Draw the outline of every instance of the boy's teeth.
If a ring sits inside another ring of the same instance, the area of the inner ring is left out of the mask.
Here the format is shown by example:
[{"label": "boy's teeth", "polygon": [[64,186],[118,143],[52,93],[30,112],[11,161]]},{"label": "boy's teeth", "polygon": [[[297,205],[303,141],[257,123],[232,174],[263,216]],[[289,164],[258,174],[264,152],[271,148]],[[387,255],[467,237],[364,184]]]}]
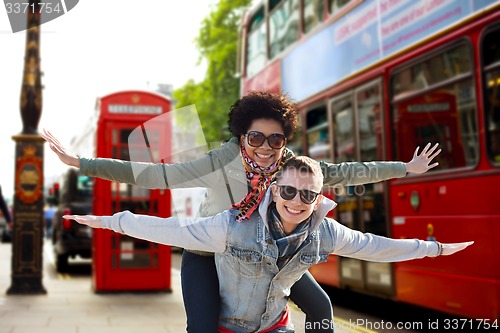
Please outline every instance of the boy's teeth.
[{"label": "boy's teeth", "polygon": [[291,208],[287,207],[288,211],[290,211],[292,213],[297,214],[301,212],[300,210],[295,210]]}]

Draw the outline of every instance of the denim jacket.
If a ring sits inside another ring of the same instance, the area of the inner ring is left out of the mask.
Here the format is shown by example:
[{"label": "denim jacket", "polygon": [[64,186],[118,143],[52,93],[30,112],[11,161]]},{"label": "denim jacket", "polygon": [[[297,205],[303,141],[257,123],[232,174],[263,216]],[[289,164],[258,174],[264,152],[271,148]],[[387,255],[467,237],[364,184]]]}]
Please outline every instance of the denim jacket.
[{"label": "denim jacket", "polygon": [[277,266],[278,251],[275,240],[271,237],[267,223],[267,208],[271,201],[271,193],[269,189],[258,210],[246,221],[239,223],[234,220],[238,211],[227,210],[212,217],[194,218],[163,218],[133,214],[127,211],[118,213],[112,216],[102,218],[102,227],[142,239],[164,244],[183,247],[188,249],[214,252],[219,280],[221,301],[220,325],[236,332],[256,332],[264,330],[275,324],[281,317],[285,309],[291,287],[312,265],[326,261],[329,253],[360,259],[383,262],[401,261],[438,255],[438,247],[436,242],[405,239],[396,240],[350,229],[324,216],[337,205],[325,196],[312,217],[313,231],[294,256],[280,271]]}]

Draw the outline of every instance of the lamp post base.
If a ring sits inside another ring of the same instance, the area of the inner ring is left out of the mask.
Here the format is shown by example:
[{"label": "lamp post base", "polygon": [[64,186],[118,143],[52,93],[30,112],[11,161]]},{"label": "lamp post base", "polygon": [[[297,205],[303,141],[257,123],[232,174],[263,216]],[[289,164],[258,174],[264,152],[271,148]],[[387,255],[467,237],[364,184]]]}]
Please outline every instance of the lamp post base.
[{"label": "lamp post base", "polygon": [[12,137],[16,142],[16,162],[14,206],[13,217],[14,222],[12,240],[12,256],[11,285],[7,291],[7,295],[46,294],[46,289],[42,286],[43,266],[42,254],[43,250],[43,231],[44,227],[43,210],[44,201],[43,194],[43,138],[37,135],[19,135]]},{"label": "lamp post base", "polygon": [[12,284],[8,289],[6,293],[8,295],[43,295],[47,294],[47,290],[43,286],[38,278],[27,278],[21,279],[23,278],[16,278],[18,279],[13,279]]}]

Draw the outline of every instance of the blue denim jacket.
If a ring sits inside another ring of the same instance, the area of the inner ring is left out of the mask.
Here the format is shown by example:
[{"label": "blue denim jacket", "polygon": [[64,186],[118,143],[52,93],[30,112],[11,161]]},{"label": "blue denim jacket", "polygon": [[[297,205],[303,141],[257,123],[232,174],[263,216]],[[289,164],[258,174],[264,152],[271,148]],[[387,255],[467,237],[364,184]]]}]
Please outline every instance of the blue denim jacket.
[{"label": "blue denim jacket", "polygon": [[360,259],[383,262],[400,261],[438,255],[438,245],[434,242],[412,239],[396,240],[350,229],[331,219],[325,217],[328,211],[334,208],[336,204],[325,196],[312,217],[313,231],[292,259],[279,271],[277,264],[278,251],[275,240],[271,237],[267,224],[267,208],[271,201],[271,193],[269,189],[259,208],[248,221],[236,222],[235,217],[238,211],[227,210],[213,217],[195,218],[163,218],[133,214],[127,211],[102,218],[102,227],[132,236],[159,243],[182,247],[188,249],[214,252],[219,279],[221,302],[220,325],[236,332],[257,332],[269,328],[280,319],[285,309],[291,287],[312,265],[326,261],[329,253]]},{"label": "blue denim jacket", "polygon": [[235,332],[258,332],[270,327],[280,319],[285,309],[290,291],[291,286],[314,264],[326,261],[329,253],[328,248],[332,249],[331,242],[319,242],[319,231],[314,231],[301,247],[298,253],[280,271],[277,266],[278,248],[268,229],[267,224],[259,214],[254,214],[250,220],[241,222],[231,222],[226,239],[226,248],[223,253],[215,255],[216,265],[219,278],[220,292],[222,302],[220,320],[221,325]]}]

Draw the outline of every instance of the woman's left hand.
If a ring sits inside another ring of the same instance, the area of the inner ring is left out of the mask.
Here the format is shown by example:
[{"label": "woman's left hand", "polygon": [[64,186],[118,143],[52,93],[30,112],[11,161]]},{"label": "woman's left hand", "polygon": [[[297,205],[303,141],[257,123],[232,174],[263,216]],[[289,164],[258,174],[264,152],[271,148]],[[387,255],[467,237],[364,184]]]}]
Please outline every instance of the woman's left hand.
[{"label": "woman's left hand", "polygon": [[436,144],[430,149],[431,144],[429,142],[419,155],[418,152],[420,147],[416,148],[414,155],[411,161],[406,164],[407,172],[412,173],[422,174],[435,167],[439,165],[438,161],[434,163],[430,165],[431,161],[443,150],[440,149],[434,152],[440,144]]}]

